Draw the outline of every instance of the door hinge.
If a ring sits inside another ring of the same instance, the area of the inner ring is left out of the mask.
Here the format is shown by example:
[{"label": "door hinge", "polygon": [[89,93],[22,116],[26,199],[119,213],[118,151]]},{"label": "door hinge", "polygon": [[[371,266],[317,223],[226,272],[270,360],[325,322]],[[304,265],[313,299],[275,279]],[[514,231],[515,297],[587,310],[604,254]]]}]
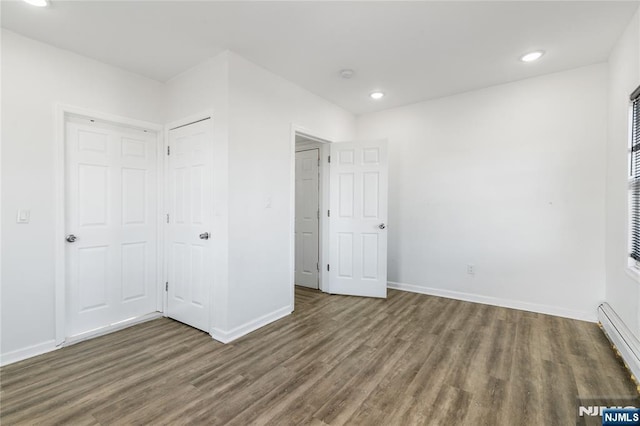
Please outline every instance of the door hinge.
[{"label": "door hinge", "polygon": [[318,158],[318,166],[320,166],[321,160],[320,162],[320,158]]},{"label": "door hinge", "polygon": [[165,285],[165,291],[168,292],[168,282],[166,282]]},{"label": "door hinge", "polygon": [[166,214],[166,222],[167,224],[170,223],[170,215],[168,214]]},{"label": "door hinge", "polygon": [[331,161],[331,157],[329,154],[328,159],[328,163],[332,162]]},{"label": "door hinge", "polygon": [[331,265],[327,264],[327,271],[330,271],[330,266]]},{"label": "door hinge", "polygon": [[317,213],[317,217],[319,220],[320,216],[320,212],[318,208]]},{"label": "door hinge", "polygon": [[327,214],[329,218],[330,216],[330,210],[327,210]]},{"label": "door hinge", "polygon": [[319,273],[320,268],[319,267],[319,261],[317,264],[317,270]]},{"label": "door hinge", "polygon": [[170,155],[170,146],[167,146],[167,155]]}]

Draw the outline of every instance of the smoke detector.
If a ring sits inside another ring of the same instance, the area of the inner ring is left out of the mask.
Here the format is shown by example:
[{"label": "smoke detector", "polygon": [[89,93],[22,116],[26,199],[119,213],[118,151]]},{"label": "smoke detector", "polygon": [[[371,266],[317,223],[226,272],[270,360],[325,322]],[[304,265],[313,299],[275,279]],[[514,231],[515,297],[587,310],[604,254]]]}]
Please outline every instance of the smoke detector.
[{"label": "smoke detector", "polygon": [[351,69],[342,69],[339,74],[344,79],[350,79],[353,77],[354,73],[355,72]]}]

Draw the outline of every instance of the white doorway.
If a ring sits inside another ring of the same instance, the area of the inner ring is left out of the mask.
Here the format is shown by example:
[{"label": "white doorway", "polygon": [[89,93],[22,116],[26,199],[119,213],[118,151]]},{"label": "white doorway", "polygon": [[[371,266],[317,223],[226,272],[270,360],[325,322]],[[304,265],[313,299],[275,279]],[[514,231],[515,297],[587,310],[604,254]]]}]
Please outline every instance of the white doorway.
[{"label": "white doorway", "polygon": [[[313,136],[299,128],[292,126],[293,154],[293,202],[294,218],[292,222],[292,272],[291,301],[295,304],[295,285],[318,288],[325,293],[385,298],[387,293],[387,263],[388,157],[387,140],[345,142],[333,143]],[[312,162],[318,154],[318,197],[315,196],[315,170]],[[314,248],[318,247],[317,282],[311,267],[316,259]],[[317,211],[317,246],[313,232],[316,228],[316,222],[311,219],[313,210]]]},{"label": "white doorway", "polygon": [[295,284],[301,286],[315,289],[319,289],[319,229],[320,209],[319,174],[320,148],[300,149],[296,150],[295,183]]},{"label": "white doorway", "polygon": [[328,285],[328,275],[324,266],[328,260],[328,242],[329,238],[328,229],[328,218],[325,213],[329,202],[329,189],[328,185],[329,167],[328,159],[331,142],[311,135],[294,126],[292,133],[293,153],[294,158],[293,171],[293,214],[294,218],[292,229],[292,304],[294,297],[294,289],[295,285],[327,291]]},{"label": "white doorway", "polygon": [[191,123],[179,125],[168,130],[168,144],[167,203],[168,207],[166,240],[167,276],[167,316],[206,332],[210,332],[210,298],[213,281],[213,266],[214,261],[212,239],[216,237],[211,233],[213,222],[213,142],[212,119],[208,117]]},{"label": "white doorway", "polygon": [[158,180],[157,154],[158,134],[154,131],[122,125],[85,116],[63,115],[64,129],[64,250],[64,320],[63,336],[69,341],[79,340],[152,315],[158,312]]}]

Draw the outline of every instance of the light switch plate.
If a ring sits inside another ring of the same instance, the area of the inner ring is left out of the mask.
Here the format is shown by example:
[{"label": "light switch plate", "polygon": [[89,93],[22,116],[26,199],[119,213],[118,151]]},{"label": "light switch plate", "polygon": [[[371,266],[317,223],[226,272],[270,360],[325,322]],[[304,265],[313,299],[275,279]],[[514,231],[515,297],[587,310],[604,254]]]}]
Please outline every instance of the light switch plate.
[{"label": "light switch plate", "polygon": [[30,210],[26,209],[20,209],[17,211],[17,215],[16,222],[20,224],[25,224],[29,223],[30,219]]}]

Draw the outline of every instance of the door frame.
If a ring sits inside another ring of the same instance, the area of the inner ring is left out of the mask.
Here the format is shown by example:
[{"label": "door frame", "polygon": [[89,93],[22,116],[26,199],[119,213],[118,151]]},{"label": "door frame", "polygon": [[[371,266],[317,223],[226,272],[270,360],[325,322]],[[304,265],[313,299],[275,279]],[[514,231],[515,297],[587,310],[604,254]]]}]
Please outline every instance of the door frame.
[{"label": "door frame", "polygon": [[[214,197],[215,195],[215,139],[214,118],[213,109],[207,109],[202,111],[165,124],[162,128],[163,137],[162,150],[163,183],[162,196],[163,202],[161,206],[162,210],[162,227],[159,236],[162,240],[163,265],[162,266],[162,311],[164,317],[168,317],[168,293],[165,289],[164,284],[168,282],[168,256],[166,243],[168,236],[168,229],[165,217],[170,210],[169,183],[169,155],[167,155],[170,140],[169,136],[169,132],[175,128],[189,125],[201,121],[210,120],[211,141],[210,141],[214,158],[212,158],[212,173],[214,188]],[[209,297],[209,303],[208,324],[209,328],[207,332],[211,335],[213,312],[213,306],[216,283],[215,272],[211,278]],[[211,222],[211,233],[215,236],[216,225],[214,216],[210,218]],[[213,251],[215,254],[216,250],[214,245]],[[214,238],[211,243],[216,243]],[[214,210],[215,208],[215,197],[214,199]]]},{"label": "door frame", "polygon": [[[54,196],[54,247],[55,269],[54,281],[55,309],[55,346],[61,346],[69,336],[66,336],[66,248],[64,240],[66,223],[66,207],[65,176],[66,168],[65,153],[67,116],[77,116],[107,122],[114,125],[152,131],[156,133],[158,152],[156,161],[157,171],[157,219],[156,230],[157,238],[156,261],[158,287],[156,309],[164,313],[162,302],[162,285],[164,281],[163,266],[163,243],[162,212],[164,204],[164,172],[162,151],[164,134],[162,124],[139,120],[117,115],[64,104],[55,104],[54,109]],[[109,327],[106,331],[112,331],[123,327],[132,322],[126,321]],[[77,339],[71,341],[76,341],[102,334],[102,330],[94,333],[89,332]]]},{"label": "door frame", "polygon": [[291,309],[295,311],[295,188],[295,177],[296,145],[296,136],[297,134],[320,144],[309,148],[318,148],[320,157],[319,176],[319,207],[320,211],[319,230],[319,290],[330,294],[329,276],[324,265],[328,264],[329,254],[329,219],[326,214],[329,203],[329,164],[328,160],[330,144],[334,141],[319,136],[314,132],[304,127],[291,123],[290,146],[291,167],[290,228],[290,289]]}]

